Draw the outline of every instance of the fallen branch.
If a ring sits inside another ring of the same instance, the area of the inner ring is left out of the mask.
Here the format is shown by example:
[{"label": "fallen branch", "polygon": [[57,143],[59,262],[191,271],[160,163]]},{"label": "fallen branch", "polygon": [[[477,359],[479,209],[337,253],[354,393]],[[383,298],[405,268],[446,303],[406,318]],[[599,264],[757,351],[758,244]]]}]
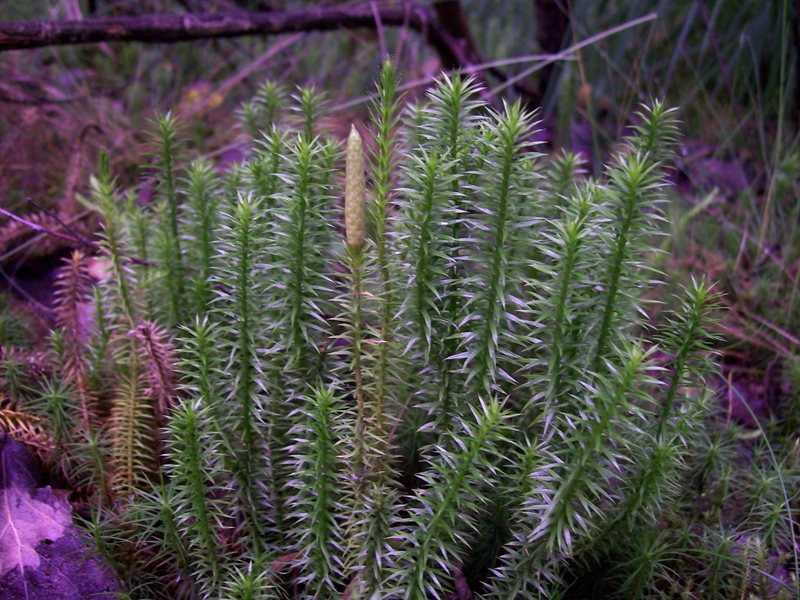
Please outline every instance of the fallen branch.
[{"label": "fallen branch", "polygon": [[5,216],[14,221],[19,223],[33,231],[44,234],[76,244],[85,246],[94,251],[98,251],[99,247],[95,243],[73,234],[67,234],[57,231],[45,226],[19,216],[5,209],[0,208],[0,215]]},{"label": "fallen branch", "polygon": [[[24,218],[0,207],[0,216],[4,216],[13,221],[17,222],[35,232],[67,241],[77,246],[82,246],[96,253],[100,253],[101,249],[98,244],[78,234],[67,225],[55,216],[51,215],[68,233],[61,232]],[[150,265],[154,263],[135,257],[127,257],[133,264]]]},{"label": "fallen branch", "polygon": [[[326,31],[344,28],[376,28],[375,13],[369,8],[348,8],[330,7],[289,11],[219,14],[197,13],[175,14],[156,14],[128,17],[93,18],[76,21],[34,21],[0,22],[0,51],[51,46],[119,42],[167,43],[205,39],[255,35],[274,35],[298,32]],[[426,8],[378,8],[381,23],[385,26],[406,26],[418,32],[425,32],[431,16]],[[448,40],[430,39],[433,46],[446,44]]]},{"label": "fallen branch", "polygon": [[[219,14],[197,13],[175,14],[156,14],[128,17],[92,18],[76,21],[34,21],[0,22],[0,52],[54,46],[120,42],[135,42],[155,44],[255,35],[267,35],[360,28],[405,27],[418,33],[438,54],[444,68],[449,70],[466,69],[482,62],[470,35],[460,3],[454,0],[442,0],[433,11],[427,7],[409,5],[399,8],[371,6],[362,8],[328,7],[289,11]],[[534,103],[539,99],[534,93],[515,82],[515,89]],[[506,75],[493,67],[487,71],[502,81],[506,79]],[[486,85],[485,76],[477,71],[478,78]]]}]

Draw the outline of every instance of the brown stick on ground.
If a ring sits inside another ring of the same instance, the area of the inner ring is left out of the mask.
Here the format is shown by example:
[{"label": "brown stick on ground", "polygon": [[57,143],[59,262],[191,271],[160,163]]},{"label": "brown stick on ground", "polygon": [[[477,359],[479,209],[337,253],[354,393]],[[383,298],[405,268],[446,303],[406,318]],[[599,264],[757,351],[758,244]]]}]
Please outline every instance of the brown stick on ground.
[{"label": "brown stick on ground", "polygon": [[[325,31],[343,28],[372,28],[376,26],[374,12],[369,8],[349,8],[327,7],[300,10],[226,14],[156,14],[128,17],[92,18],[76,21],[34,21],[0,22],[0,51],[62,45],[89,44],[103,42],[127,42],[162,43],[251,35],[273,35],[304,31]],[[426,32],[431,20],[429,12],[425,7],[379,9],[380,22],[385,26],[407,26],[419,32]],[[435,46],[446,44],[448,40],[430,39],[430,43]]]},{"label": "brown stick on ground", "polygon": [[[78,21],[34,21],[0,22],[0,52],[51,46],[88,44],[111,42],[170,43],[195,40],[253,35],[274,35],[298,32],[327,31],[339,29],[390,27],[406,27],[418,33],[438,54],[445,69],[466,68],[482,62],[470,34],[459,0],[444,0],[432,10],[427,7],[408,4],[400,8],[372,6],[360,8],[325,7],[292,11],[248,12],[221,14],[195,13],[179,14],[156,14],[127,17],[89,18]],[[535,94],[515,83],[518,92],[533,99]],[[504,81],[505,74],[494,68],[488,72]],[[486,79],[479,73],[479,79]]]}]

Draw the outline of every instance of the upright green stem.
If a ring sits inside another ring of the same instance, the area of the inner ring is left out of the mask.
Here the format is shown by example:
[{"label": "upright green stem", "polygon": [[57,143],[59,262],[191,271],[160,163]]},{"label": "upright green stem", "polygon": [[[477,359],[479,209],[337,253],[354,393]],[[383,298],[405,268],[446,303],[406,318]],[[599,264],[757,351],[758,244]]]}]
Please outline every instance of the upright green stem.
[{"label": "upright green stem", "polygon": [[448,284],[445,292],[446,300],[443,313],[445,326],[440,343],[441,349],[436,358],[440,374],[439,403],[441,410],[439,423],[447,423],[453,411],[453,384],[454,374],[448,364],[447,358],[457,353],[458,343],[455,337],[460,315],[460,297],[461,265],[455,258],[460,250],[463,233],[463,223],[459,215],[463,210],[463,204],[460,200],[460,163],[460,140],[462,135],[461,114],[463,107],[461,102],[453,102],[450,107],[448,139],[448,151],[459,160],[451,166],[453,207],[451,218],[450,233],[451,240],[450,257],[451,261],[447,276]]},{"label": "upright green stem", "polygon": [[628,237],[633,219],[635,196],[631,196],[626,199],[625,212],[619,229],[616,234],[613,254],[603,309],[603,314],[591,366],[592,373],[598,373],[604,357],[615,312],[620,280],[627,254]]},{"label": "upright green stem", "polygon": [[115,204],[113,184],[107,155],[101,152],[100,159],[100,167],[98,179],[93,180],[93,193],[99,199],[104,212],[106,245],[109,256],[122,310],[128,326],[132,329],[136,323],[137,315],[129,282],[129,273],[124,264],[122,244],[122,226],[120,220],[120,216]]},{"label": "upright green stem", "polygon": [[163,177],[164,192],[167,214],[167,227],[165,233],[165,259],[167,271],[167,282],[169,298],[169,313],[170,321],[174,324],[180,323],[184,312],[183,301],[184,275],[178,224],[178,213],[175,189],[174,158],[176,147],[176,126],[175,119],[168,113],[159,119],[158,124],[161,138],[160,143],[161,176]]},{"label": "upright green stem", "polygon": [[478,393],[490,394],[494,383],[494,371],[492,357],[495,353],[498,338],[496,329],[497,325],[497,310],[502,304],[503,291],[501,280],[506,273],[506,242],[510,229],[508,222],[508,213],[509,209],[511,168],[514,154],[510,151],[503,154],[503,159],[501,180],[494,231],[494,245],[490,269],[490,277],[483,323],[483,330],[480,340],[480,346],[477,357],[478,363],[474,378],[476,388]]},{"label": "upright green stem", "polygon": [[252,541],[255,552],[260,555],[262,545],[259,523],[258,506],[254,498],[254,474],[256,462],[261,458],[257,450],[257,437],[253,419],[254,405],[253,396],[257,391],[254,382],[256,371],[255,364],[254,331],[258,323],[253,314],[256,295],[254,275],[254,265],[256,258],[255,213],[259,205],[248,198],[241,198],[235,208],[235,220],[232,224],[235,250],[235,304],[237,312],[236,322],[238,374],[236,378],[235,397],[238,405],[239,417],[236,425],[241,442],[240,456],[237,476],[244,504],[243,511],[247,516],[253,531]]},{"label": "upright green stem", "polygon": [[362,359],[363,347],[362,281],[363,259],[363,248],[348,244],[347,249],[350,271],[351,340],[352,356],[352,368],[354,384],[354,394],[357,412],[356,417],[356,456],[354,456],[354,466],[357,478],[364,479],[367,460],[365,453],[367,417],[366,413],[364,379]]},{"label": "upright green stem", "polygon": [[374,174],[374,216],[376,261],[380,277],[380,299],[381,305],[378,353],[375,377],[374,408],[374,426],[376,439],[383,443],[386,433],[384,413],[385,409],[389,353],[394,329],[393,318],[395,301],[390,261],[390,250],[387,235],[387,225],[389,218],[389,203],[395,164],[395,149],[397,142],[395,130],[397,123],[397,102],[395,95],[397,84],[397,75],[391,63],[387,60],[384,64],[379,77],[378,93],[379,98],[375,105],[373,115],[378,129],[376,137],[376,150],[373,170]]},{"label": "upright green stem", "polygon": [[612,174],[614,193],[619,194],[621,203],[617,217],[618,226],[615,233],[611,261],[608,267],[608,277],[605,284],[605,298],[600,326],[594,351],[590,364],[591,373],[599,374],[608,349],[610,335],[614,326],[615,317],[619,311],[618,298],[622,278],[626,269],[633,241],[644,232],[636,230],[635,223],[642,210],[641,204],[651,192],[657,181],[653,171],[657,165],[647,155],[632,154],[620,159],[620,163]]},{"label": "upright green stem", "polygon": [[678,351],[674,364],[674,370],[659,419],[656,435],[657,439],[661,439],[664,433],[664,429],[671,415],[676,398],[678,389],[684,378],[684,374],[690,354],[696,341],[696,337],[701,325],[700,314],[695,312],[691,316],[688,330],[685,338]]}]

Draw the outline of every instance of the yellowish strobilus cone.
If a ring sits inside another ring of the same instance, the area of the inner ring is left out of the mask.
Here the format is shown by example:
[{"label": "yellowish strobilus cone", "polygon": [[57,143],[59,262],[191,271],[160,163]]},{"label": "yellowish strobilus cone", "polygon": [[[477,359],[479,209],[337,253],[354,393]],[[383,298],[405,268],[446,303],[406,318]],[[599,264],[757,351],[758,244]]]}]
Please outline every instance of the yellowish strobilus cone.
[{"label": "yellowish strobilus cone", "polygon": [[363,247],[366,233],[366,210],[365,206],[366,194],[365,171],[365,162],[362,139],[354,126],[352,126],[348,139],[346,153],[345,210],[345,224],[346,242],[349,247],[356,249]]}]

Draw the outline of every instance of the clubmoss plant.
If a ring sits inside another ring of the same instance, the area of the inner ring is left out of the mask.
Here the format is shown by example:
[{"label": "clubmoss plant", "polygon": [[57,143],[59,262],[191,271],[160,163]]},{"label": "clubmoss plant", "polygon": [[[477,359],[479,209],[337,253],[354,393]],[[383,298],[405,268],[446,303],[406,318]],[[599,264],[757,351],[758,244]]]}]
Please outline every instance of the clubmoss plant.
[{"label": "clubmoss plant", "polygon": [[157,172],[159,179],[159,190],[160,207],[163,212],[159,221],[161,225],[159,233],[161,260],[166,266],[164,283],[167,295],[167,311],[166,319],[171,325],[183,321],[185,312],[184,307],[185,277],[182,252],[178,224],[178,200],[176,186],[176,164],[179,141],[176,121],[174,116],[168,113],[157,119],[158,138],[157,143]]},{"label": "clubmoss plant", "polygon": [[[254,144],[244,163],[222,176],[204,162],[175,163],[174,122],[161,120],[162,194],[152,207],[120,206],[106,159],[93,183],[95,203],[104,212],[103,252],[111,267],[96,292],[97,329],[77,347],[69,297],[89,302],[78,257],[65,272],[60,347],[76,346],[82,375],[28,395],[50,419],[52,436],[78,442],[88,460],[64,463],[68,475],[79,464],[96,508],[86,525],[135,598],[375,598],[423,600],[467,593],[495,599],[585,597],[588,588],[606,597],[789,597],[795,527],[797,463],[773,464],[722,425],[713,402],[716,294],[711,284],[698,280],[672,298],[656,269],[666,175],[676,136],[675,113],[656,100],[641,109],[633,129],[598,178],[587,178],[576,155],[562,154],[551,162],[536,149],[536,117],[516,102],[493,108],[480,101],[474,79],[446,76],[404,119],[396,71],[388,60],[381,68],[369,124],[352,128],[345,145],[323,134],[321,96],[308,88],[288,99],[269,85],[244,113]],[[111,477],[85,478],[89,464]]]}]

